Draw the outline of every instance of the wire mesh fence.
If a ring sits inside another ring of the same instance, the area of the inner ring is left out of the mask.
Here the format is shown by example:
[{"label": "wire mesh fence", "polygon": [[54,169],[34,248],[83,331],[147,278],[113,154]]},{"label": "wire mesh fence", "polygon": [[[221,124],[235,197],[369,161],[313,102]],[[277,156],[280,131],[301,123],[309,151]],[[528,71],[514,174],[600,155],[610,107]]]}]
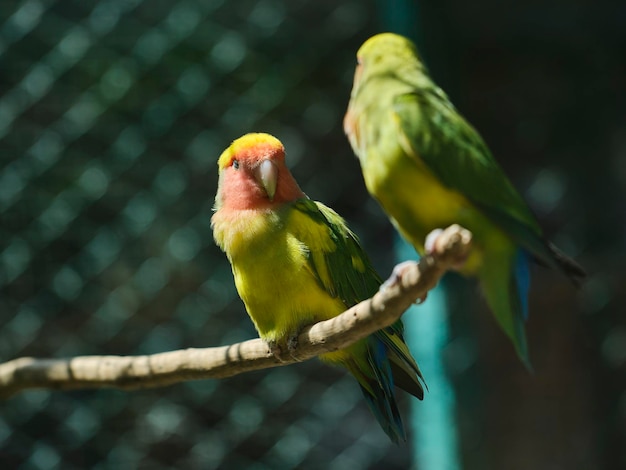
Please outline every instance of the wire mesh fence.
[{"label": "wire mesh fence", "polygon": [[[224,345],[256,336],[236,293],[227,260],[213,244],[209,221],[217,180],[216,157],[231,140],[251,130],[271,131],[286,143],[289,164],[305,190],[334,207],[343,194],[361,193],[347,205],[366,201],[358,171],[340,172],[353,162],[346,144],[337,132],[350,85],[354,52],[363,38],[361,30],[372,22],[372,6],[358,2],[239,2],[203,1],[156,2],[138,1],[62,2],[34,0],[0,5],[1,71],[0,128],[3,161],[0,181],[3,305],[0,354],[3,359],[25,355],[62,357],[89,354],[145,354],[179,348]],[[392,448],[363,408],[356,385],[343,373],[313,362],[222,381],[207,381],[136,393],[97,391],[63,393],[33,392],[14,398],[0,416],[0,453],[4,468],[286,468],[306,464],[337,468],[371,465],[381,461],[401,469],[408,464],[408,451]]]},{"label": "wire mesh fence", "polygon": [[[213,244],[210,219],[217,181],[216,159],[230,141],[252,130],[272,133],[285,143],[288,164],[305,193],[344,214],[383,275],[393,266],[392,228],[364,188],[359,168],[340,127],[348,99],[357,47],[380,27],[382,10],[396,2],[280,0],[186,0],[174,2],[138,0],[26,0],[0,2],[0,361],[22,356],[63,357],[92,354],[147,354],[180,348],[226,345],[257,336],[235,291],[227,259]],[[561,16],[531,9],[509,14],[491,5],[499,23],[454,1],[439,7],[423,1],[425,55],[439,81],[463,104],[479,129],[490,129],[489,142],[544,223],[560,244],[573,255],[584,254],[593,276],[581,294],[573,294],[541,270],[532,290],[530,331],[531,349],[553,375],[530,379],[522,369],[507,369],[516,362],[488,315],[454,277],[452,337],[443,354],[459,398],[456,417],[465,467],[546,468],[573,462],[553,449],[574,449],[575,463],[563,468],[602,468],[626,462],[621,439],[626,435],[623,374],[626,363],[622,289],[625,120],[619,109],[626,101],[619,54],[626,46],[615,16],[573,14],[558,32],[563,44],[551,40]],[[0,463],[5,469],[104,468],[410,468],[415,449],[391,444],[368,411],[354,381],[342,371],[311,361],[222,380],[192,382],[162,389],[131,392],[108,390],[69,392],[28,391],[0,405]],[[597,21],[593,35],[583,35],[575,22]],[[509,130],[499,116],[519,118],[519,127]],[[533,455],[546,457],[541,467],[528,456],[531,447]],[[457,52],[437,54],[453,41]],[[588,155],[606,155],[589,166]],[[401,397],[405,416],[410,399]],[[557,396],[563,408],[553,414]]]}]

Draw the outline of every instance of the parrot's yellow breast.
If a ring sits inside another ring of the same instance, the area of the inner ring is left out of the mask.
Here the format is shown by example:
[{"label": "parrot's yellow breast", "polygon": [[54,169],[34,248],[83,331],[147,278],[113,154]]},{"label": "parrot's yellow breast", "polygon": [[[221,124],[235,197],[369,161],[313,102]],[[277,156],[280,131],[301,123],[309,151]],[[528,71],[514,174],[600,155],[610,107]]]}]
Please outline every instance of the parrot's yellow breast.
[{"label": "parrot's yellow breast", "polygon": [[[295,235],[287,220],[271,213],[245,212],[240,211],[239,218],[223,223],[219,220],[214,221],[215,238],[230,258],[236,287],[261,338],[267,341],[284,342],[288,336],[296,334],[303,326],[333,317],[347,309],[342,301],[332,296],[325,290],[312,272],[308,263],[309,249]],[[321,230],[315,223],[306,228],[312,231]]]},{"label": "parrot's yellow breast", "polygon": [[447,227],[452,224],[459,224],[472,232],[476,243],[462,271],[469,274],[475,273],[482,263],[483,246],[493,243],[508,243],[507,237],[497,228],[461,193],[443,185],[419,158],[407,155],[399,148],[397,152],[378,157],[370,156],[364,161],[364,178],[369,191],[374,195],[399,231],[420,253],[424,254],[424,243],[427,235],[433,230]]}]

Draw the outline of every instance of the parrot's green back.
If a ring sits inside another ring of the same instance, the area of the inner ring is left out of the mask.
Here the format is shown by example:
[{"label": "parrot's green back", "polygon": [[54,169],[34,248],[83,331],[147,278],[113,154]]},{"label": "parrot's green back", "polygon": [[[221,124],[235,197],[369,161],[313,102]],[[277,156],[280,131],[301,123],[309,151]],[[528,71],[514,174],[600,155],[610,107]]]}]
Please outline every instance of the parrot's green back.
[{"label": "parrot's green back", "polygon": [[544,264],[560,270],[576,281],[584,277],[584,271],[545,240],[536,219],[522,198],[512,185],[475,129],[459,114],[446,95],[430,78],[413,44],[407,39],[394,34],[386,33],[370,38],[358,52],[359,64],[344,126],[352,146],[360,161],[368,190],[380,203],[402,235],[422,254],[426,237],[432,230],[457,223],[472,231],[474,248],[460,272],[478,277],[488,303],[501,326],[512,340],[521,359],[529,364],[524,328],[527,306],[527,292],[529,285],[528,259],[533,258]]},{"label": "parrot's green back", "polygon": [[[267,341],[283,344],[307,325],[336,316],[351,306],[374,295],[382,282],[358,242],[341,217],[324,205],[305,198],[286,204],[273,211],[240,211],[235,217],[217,212],[213,218],[215,240],[226,253],[231,263],[238,292],[261,337]],[[370,406],[386,433],[396,442],[405,437],[393,389],[394,383],[420,399],[423,397],[421,374],[404,341],[402,322],[397,323],[366,338],[345,349],[319,356],[324,361],[346,367],[357,379]]]}]

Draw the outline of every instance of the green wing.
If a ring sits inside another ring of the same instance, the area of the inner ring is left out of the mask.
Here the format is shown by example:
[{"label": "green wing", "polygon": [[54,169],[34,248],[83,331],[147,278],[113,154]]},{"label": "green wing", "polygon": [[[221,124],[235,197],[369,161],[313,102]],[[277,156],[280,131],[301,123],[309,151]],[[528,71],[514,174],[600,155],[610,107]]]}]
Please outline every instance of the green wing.
[{"label": "green wing", "polygon": [[[346,225],[343,219],[334,211],[321,203],[306,199],[300,199],[294,205],[296,216],[303,215],[310,219],[308,224],[295,222],[294,227],[297,232],[297,237],[307,246],[309,257],[309,267],[325,290],[331,295],[339,298],[349,307],[374,295],[377,291],[382,281],[374,269],[367,255],[361,247],[356,236]],[[314,226],[310,221],[316,222]],[[317,227],[311,230],[313,226]]]},{"label": "green wing", "polygon": [[394,102],[394,113],[401,136],[400,142],[405,152],[414,158],[421,160],[445,186],[459,191],[491,220],[505,231],[519,244],[539,258],[542,262],[558,269],[563,269],[556,260],[552,249],[544,239],[536,219],[523,199],[512,185],[478,133],[456,110],[439,88],[399,95]]},{"label": "green wing", "polygon": [[[373,267],[369,258],[360,245],[356,236],[346,225],[343,219],[334,211],[321,203],[306,199],[299,199],[294,205],[296,220],[299,215],[306,216],[307,223],[295,220],[294,225],[298,238],[309,248],[309,266],[319,282],[330,295],[339,297],[347,307],[371,297],[377,292],[382,280]],[[410,353],[403,337],[404,330],[403,323],[399,320],[392,325],[377,332],[373,335],[385,344],[389,355],[390,365],[396,385],[420,399],[423,399],[423,389],[419,380],[423,380],[420,369]]]}]

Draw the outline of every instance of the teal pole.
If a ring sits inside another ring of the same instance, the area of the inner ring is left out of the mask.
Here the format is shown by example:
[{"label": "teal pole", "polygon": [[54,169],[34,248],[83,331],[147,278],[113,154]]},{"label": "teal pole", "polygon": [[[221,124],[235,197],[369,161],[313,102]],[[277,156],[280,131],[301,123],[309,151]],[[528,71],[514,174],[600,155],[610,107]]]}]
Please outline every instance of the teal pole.
[{"label": "teal pole", "polygon": [[[424,304],[411,307],[403,316],[407,343],[418,361],[429,389],[423,401],[411,400],[411,424],[412,432],[413,468],[423,470],[456,470],[461,469],[455,419],[455,394],[442,360],[442,353],[448,342],[448,307],[446,301],[445,287],[440,283],[436,288],[430,291]],[[397,32],[417,41],[419,31],[420,13],[417,0],[378,0],[379,22],[384,31]],[[395,236],[395,257],[398,262],[419,258],[418,253],[399,236]]]},{"label": "teal pole", "polygon": [[[446,372],[442,357],[442,352],[448,342],[448,311],[444,285],[440,284],[429,292],[426,302],[411,307],[403,316],[407,342],[419,364],[428,388],[423,402],[411,400],[411,416],[410,420],[412,432],[413,466],[417,469],[457,470],[461,468],[459,460],[455,416],[455,393]],[[395,246],[395,254],[398,261],[418,258],[416,251],[397,235]]]}]

